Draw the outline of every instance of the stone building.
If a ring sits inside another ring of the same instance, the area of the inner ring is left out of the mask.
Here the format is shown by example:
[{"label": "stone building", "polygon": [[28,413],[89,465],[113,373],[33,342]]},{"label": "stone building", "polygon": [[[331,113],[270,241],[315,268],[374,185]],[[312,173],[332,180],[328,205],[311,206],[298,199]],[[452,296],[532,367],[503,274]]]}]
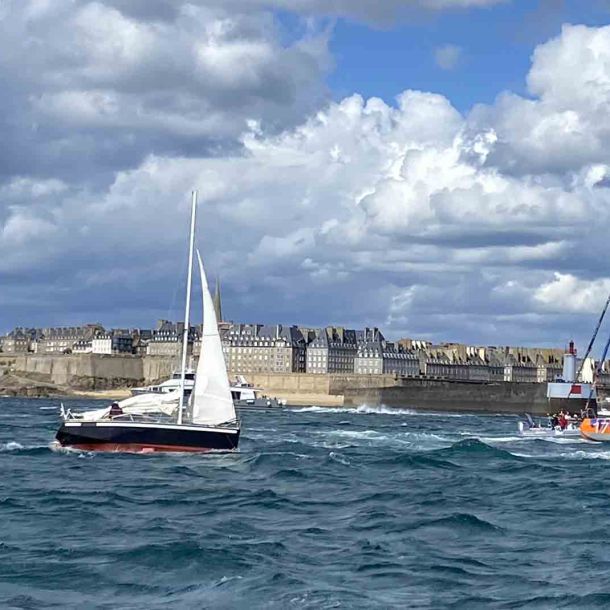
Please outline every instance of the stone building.
[{"label": "stone building", "polygon": [[400,376],[419,376],[419,359],[415,353],[391,342],[386,341],[380,330],[376,328],[366,328],[362,331],[356,331],[357,345],[357,351],[354,361],[354,374],[392,374]]},{"label": "stone building", "polygon": [[3,346],[3,352],[10,354],[23,353],[29,352],[31,340],[30,335],[24,328],[16,328],[6,336]]},{"label": "stone building", "polygon": [[75,344],[82,340],[91,340],[98,334],[105,331],[100,324],[87,324],[89,325],[74,327],[51,327],[42,329],[41,336],[38,341],[37,353],[46,354],[56,354],[71,353]]},{"label": "stone building", "polygon": [[93,340],[85,340],[83,339],[78,341],[73,345],[72,352],[75,354],[83,354],[92,353],[93,350],[92,343]]},{"label": "stone building", "polygon": [[135,328],[131,330],[132,342],[133,340],[132,347],[133,353],[137,355],[146,355],[149,341],[151,340],[154,332],[150,329]]},{"label": "stone building", "polygon": [[524,355],[519,357],[509,353],[504,356],[504,381],[509,382],[538,382],[538,367],[529,357]]},{"label": "stone building", "polygon": [[192,339],[192,356],[197,359],[201,354],[202,347],[202,343],[203,325],[199,325],[195,327],[192,327],[191,331]]},{"label": "stone building", "polygon": [[504,376],[505,358],[503,354],[493,349],[485,348],[484,355],[484,360],[486,363],[489,370],[489,381],[495,382],[504,381]]},{"label": "stone building", "polygon": [[536,361],[537,373],[537,377],[536,381],[539,383],[553,382],[562,376],[563,370],[563,366],[561,360],[557,363],[553,357],[550,362],[545,361],[542,356],[538,356]]},{"label": "stone building", "polygon": [[420,365],[420,374],[429,378],[451,378],[451,373],[450,368],[451,362],[448,356],[444,353],[431,350],[418,350]]},{"label": "stone building", "polygon": [[233,375],[253,373],[299,373],[305,371],[305,355],[306,351],[305,340],[299,329],[295,326],[248,324],[230,324],[221,328],[221,337],[225,359],[229,373]]},{"label": "stone building", "polygon": [[95,336],[92,340],[92,353],[101,354],[133,354],[133,338],[130,331],[116,329],[105,333],[101,333]]},{"label": "stone building", "polygon": [[306,372],[314,374],[343,373],[353,373],[357,351],[356,331],[337,327],[327,327],[316,330],[315,336],[307,346],[306,367]]},{"label": "stone building", "polygon": [[468,373],[468,380],[473,381],[487,382],[491,380],[491,371],[489,366],[476,352],[471,354],[467,355]]},{"label": "stone building", "polygon": [[179,358],[182,350],[182,337],[184,329],[184,323],[180,322],[176,323],[165,320],[159,320],[156,329],[152,332],[152,336],[147,345],[147,355],[156,356],[162,356]]}]

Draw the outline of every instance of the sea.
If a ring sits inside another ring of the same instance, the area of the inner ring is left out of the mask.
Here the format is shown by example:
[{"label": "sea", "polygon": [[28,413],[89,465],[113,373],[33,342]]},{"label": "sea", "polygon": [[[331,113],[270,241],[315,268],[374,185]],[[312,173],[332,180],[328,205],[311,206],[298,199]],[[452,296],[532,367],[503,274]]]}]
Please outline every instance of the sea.
[{"label": "sea", "polygon": [[[610,608],[610,475],[610,447],[578,440],[523,440],[516,435],[516,416],[428,413],[382,407],[349,409],[306,407],[243,412],[240,448],[234,453],[133,455],[83,452],[54,448],[52,442],[58,423],[58,400],[1,398],[0,403],[0,608],[194,609],[201,608]],[[67,406],[98,407],[99,401],[68,402]]]}]

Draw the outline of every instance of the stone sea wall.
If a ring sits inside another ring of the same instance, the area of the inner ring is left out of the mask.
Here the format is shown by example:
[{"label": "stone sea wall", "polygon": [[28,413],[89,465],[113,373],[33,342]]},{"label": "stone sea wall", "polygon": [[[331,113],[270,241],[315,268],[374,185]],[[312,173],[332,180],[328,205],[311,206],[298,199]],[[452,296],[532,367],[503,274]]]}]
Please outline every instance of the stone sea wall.
[{"label": "stone sea wall", "polygon": [[247,376],[247,381],[271,394],[277,394],[278,396],[294,394],[321,394],[338,395],[343,394],[346,388],[371,388],[388,387],[396,385],[397,381],[393,375],[369,375],[325,374],[282,373],[280,374],[251,374]]},{"label": "stone sea wall", "polygon": [[30,354],[15,357],[12,369],[15,374],[75,389],[90,390],[114,388],[140,384],[144,379],[142,358],[134,356],[118,356],[95,354],[69,355],[43,355]]},{"label": "stone sea wall", "polygon": [[[469,411],[517,413],[546,413],[548,409],[546,398],[546,384],[497,382],[484,383],[415,379],[398,379],[391,375],[368,375],[256,374],[246,376],[248,381],[270,395],[290,400],[300,398],[315,401],[307,404],[324,404],[323,396],[331,398],[327,404],[353,406],[365,404],[429,410]],[[0,359],[0,367],[7,368],[15,377],[58,386],[70,390],[105,390],[154,383],[168,378],[178,365],[174,358],[157,356],[103,355],[96,354],[74,355],[43,355],[29,354]]]},{"label": "stone sea wall", "polygon": [[518,413],[546,414],[549,408],[546,396],[546,384],[506,382],[488,382],[478,383],[454,381],[407,379],[394,387],[360,388],[347,388],[344,393],[344,405],[351,406],[366,404],[436,411]]}]

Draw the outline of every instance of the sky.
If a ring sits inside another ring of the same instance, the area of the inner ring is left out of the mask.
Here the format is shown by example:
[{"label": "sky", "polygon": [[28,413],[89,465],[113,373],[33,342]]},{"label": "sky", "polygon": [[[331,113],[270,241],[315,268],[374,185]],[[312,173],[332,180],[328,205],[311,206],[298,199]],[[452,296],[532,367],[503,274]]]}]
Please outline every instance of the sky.
[{"label": "sky", "polygon": [[157,318],[180,319],[183,309],[190,193],[196,187],[200,197],[197,241],[211,278],[221,278],[224,316],[235,321],[309,325],[380,326],[388,338],[412,337],[477,344],[563,346],[572,338],[585,345],[610,289],[607,249],[610,213],[610,1],[542,0],[45,0],[3,0],[0,13],[0,334],[16,326],[57,326],[99,321],[107,327],[153,326]]}]

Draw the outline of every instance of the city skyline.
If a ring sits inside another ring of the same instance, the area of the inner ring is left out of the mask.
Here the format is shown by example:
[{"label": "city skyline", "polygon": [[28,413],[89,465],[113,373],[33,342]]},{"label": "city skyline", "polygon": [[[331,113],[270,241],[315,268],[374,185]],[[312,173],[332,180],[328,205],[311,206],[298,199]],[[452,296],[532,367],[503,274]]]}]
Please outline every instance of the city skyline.
[{"label": "city skyline", "polygon": [[605,235],[610,229],[610,88],[610,11],[604,2],[497,0],[393,0],[387,3],[307,0],[187,1],[58,1],[53,3],[9,2],[0,7],[0,69],[5,87],[0,99],[0,124],[5,140],[0,159],[0,309],[3,331],[19,325],[71,325],[83,320],[105,320],[112,326],[139,326],[158,318],[180,319],[190,189],[200,189],[201,207],[198,241],[211,274],[221,276],[227,318],[265,322],[297,320],[308,326],[324,326],[329,319],[350,328],[376,326],[392,337],[410,336],[479,344],[565,345],[572,338],[584,347],[610,288],[610,275],[605,264]]},{"label": "city skyline", "polygon": [[[505,341],[483,344],[470,341],[457,341],[448,336],[437,341],[425,336],[394,336],[388,333],[384,328],[371,325],[360,327],[334,323],[328,323],[320,325],[310,325],[291,322],[278,322],[266,323],[259,321],[240,321],[229,319],[219,322],[219,327],[224,329],[235,326],[272,328],[276,327],[286,329],[296,328],[302,331],[320,331],[326,329],[338,329],[350,332],[372,331],[380,332],[384,340],[392,343],[396,343],[409,341],[419,345],[427,344],[431,347],[437,347],[457,345],[476,347],[491,347],[495,348],[557,350],[568,351],[570,343],[574,342],[577,352],[584,352],[586,345],[579,346],[571,337],[564,343],[559,343],[546,345],[518,344]],[[144,332],[153,334],[165,328],[173,327],[178,340],[181,341],[184,324],[180,319],[171,319],[159,318],[152,324],[117,326],[99,321],[91,322],[83,322],[66,326],[55,326],[46,324],[41,326],[29,325],[20,325],[4,330],[0,329],[0,353],[2,346],[1,340],[17,331],[30,332],[34,331],[44,339],[46,333],[69,335],[71,331],[78,331],[86,329],[93,335],[106,336],[110,333],[129,334]],[[202,322],[190,320],[190,329],[198,332],[201,330]],[[602,348],[596,340],[596,346],[592,351],[592,357]]]}]

